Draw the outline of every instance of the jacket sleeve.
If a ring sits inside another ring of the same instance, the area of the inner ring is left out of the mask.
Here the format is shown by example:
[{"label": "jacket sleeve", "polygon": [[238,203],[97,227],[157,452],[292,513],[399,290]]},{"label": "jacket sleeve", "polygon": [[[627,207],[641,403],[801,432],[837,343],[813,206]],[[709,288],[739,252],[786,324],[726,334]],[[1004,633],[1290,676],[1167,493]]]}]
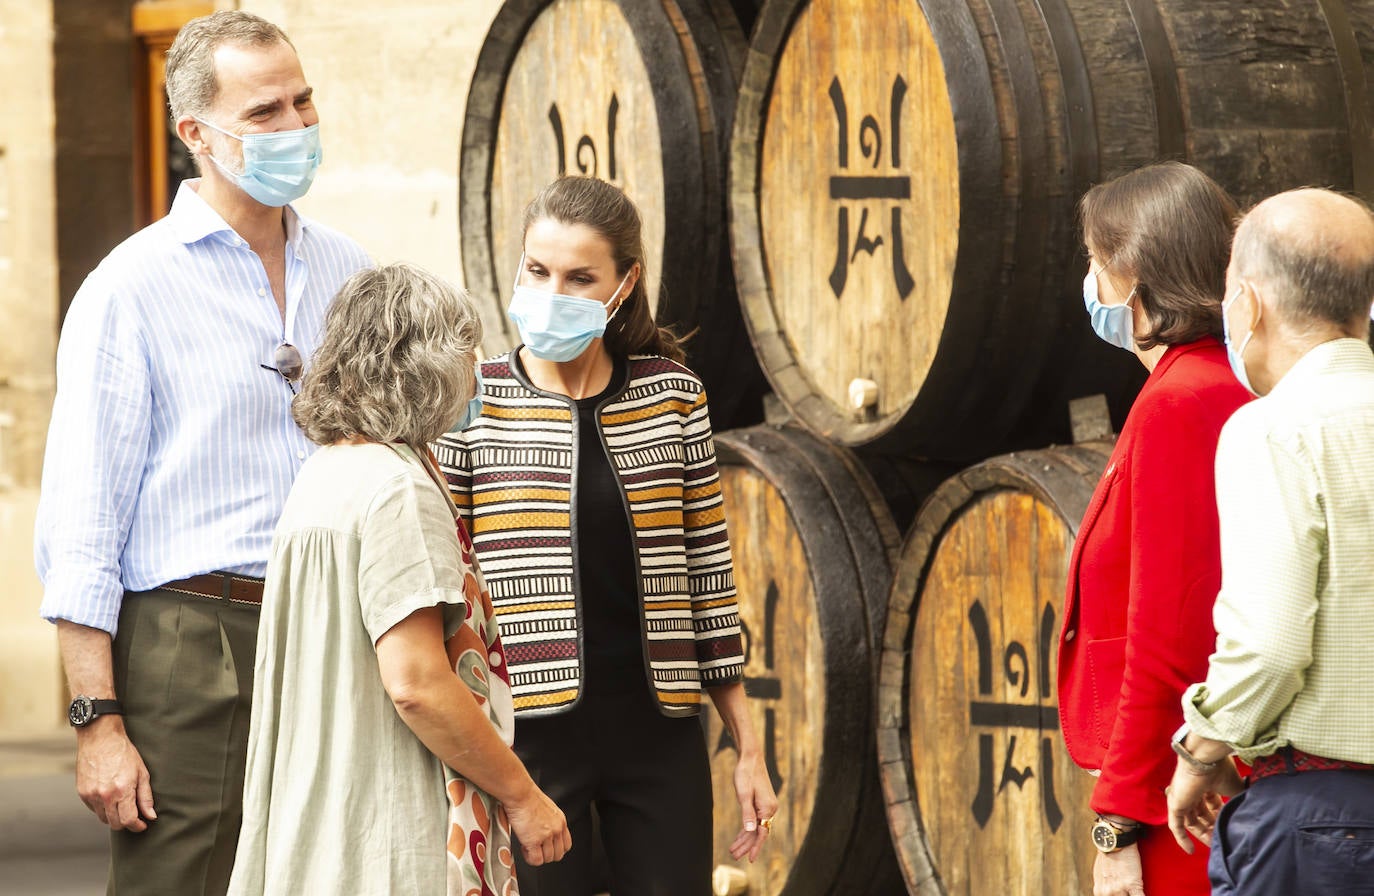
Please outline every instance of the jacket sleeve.
[{"label": "jacket sleeve", "polygon": [[1181,696],[1188,685],[1204,676],[1215,639],[1211,613],[1220,583],[1218,522],[1215,499],[1214,458],[1223,415],[1209,411],[1195,394],[1189,392],[1159,394],[1132,412],[1144,414],[1129,462],[1131,555],[1127,602],[1125,657],[1118,709],[1091,805],[1095,811],[1118,814],[1157,826],[1167,820],[1164,791],[1176,763],[1168,739],[1182,722]]},{"label": "jacket sleeve", "polygon": [[710,687],[742,681],[744,659],[730,548],[706,396],[704,392],[697,395],[684,422],[684,476],[683,507],[685,547],[697,659],[703,685]]},{"label": "jacket sleeve", "polygon": [[444,435],[431,447],[434,457],[448,484],[450,495],[461,516],[466,527],[471,533],[473,524],[472,473],[470,463],[470,455],[466,445],[459,437],[452,435]]}]

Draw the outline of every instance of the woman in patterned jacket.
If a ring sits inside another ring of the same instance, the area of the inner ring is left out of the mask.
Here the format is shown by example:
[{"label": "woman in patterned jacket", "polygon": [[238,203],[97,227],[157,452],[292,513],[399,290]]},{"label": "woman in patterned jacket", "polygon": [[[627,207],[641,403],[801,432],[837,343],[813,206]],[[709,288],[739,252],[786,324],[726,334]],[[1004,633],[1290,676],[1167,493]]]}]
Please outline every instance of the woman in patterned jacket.
[{"label": "woman in patterned jacket", "polygon": [[500,623],[517,716],[515,751],[568,818],[574,847],[560,863],[518,866],[524,896],[581,896],[595,892],[591,812],[594,804],[615,893],[697,896],[710,891],[712,824],[710,766],[697,713],[708,694],[741,751],[734,784],[743,819],[731,855],[756,859],[778,807],[743,693],[740,624],[706,397],[672,333],[655,326],[647,299],[639,212],[618,188],[591,177],[564,177],[547,186],[526,208],[522,257],[509,310],[524,344],[482,365],[484,413],[464,431],[443,437],[434,449],[474,539]]}]

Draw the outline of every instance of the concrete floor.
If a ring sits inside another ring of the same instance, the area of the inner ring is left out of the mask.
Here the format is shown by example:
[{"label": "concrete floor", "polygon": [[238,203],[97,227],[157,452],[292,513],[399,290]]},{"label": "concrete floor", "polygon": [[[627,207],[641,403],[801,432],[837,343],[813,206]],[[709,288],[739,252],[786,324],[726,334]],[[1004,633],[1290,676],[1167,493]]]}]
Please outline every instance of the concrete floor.
[{"label": "concrete floor", "polygon": [[0,896],[97,896],[104,893],[108,852],[108,832],[79,800],[74,789],[74,739],[70,734],[39,741],[0,741],[0,836]]},{"label": "concrete floor", "polygon": [[74,736],[68,734],[40,741],[0,741],[0,896],[101,896],[105,891],[108,856],[108,831],[80,801],[74,787]]}]

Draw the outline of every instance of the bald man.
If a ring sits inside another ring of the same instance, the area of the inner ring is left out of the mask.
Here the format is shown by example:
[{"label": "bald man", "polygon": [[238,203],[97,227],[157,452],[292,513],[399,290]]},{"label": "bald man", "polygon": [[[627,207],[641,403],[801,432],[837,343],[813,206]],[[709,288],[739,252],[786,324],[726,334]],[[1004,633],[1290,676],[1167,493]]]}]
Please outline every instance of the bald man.
[{"label": "bald man", "polygon": [[[1374,298],[1374,218],[1367,207],[1339,194],[1306,188],[1265,200],[1244,218],[1235,236],[1223,312],[1232,367],[1240,381],[1261,398],[1237,410],[1222,431],[1216,457],[1223,581],[1214,610],[1217,642],[1205,681],[1189,687],[1183,698],[1185,723],[1173,740],[1179,761],[1167,792],[1171,830],[1185,850],[1192,851],[1188,831],[1213,846],[1208,867],[1214,896],[1275,896],[1374,893],[1374,534],[1374,357],[1367,342],[1371,302]],[[1231,754],[1253,764],[1248,787],[1237,777]]]}]

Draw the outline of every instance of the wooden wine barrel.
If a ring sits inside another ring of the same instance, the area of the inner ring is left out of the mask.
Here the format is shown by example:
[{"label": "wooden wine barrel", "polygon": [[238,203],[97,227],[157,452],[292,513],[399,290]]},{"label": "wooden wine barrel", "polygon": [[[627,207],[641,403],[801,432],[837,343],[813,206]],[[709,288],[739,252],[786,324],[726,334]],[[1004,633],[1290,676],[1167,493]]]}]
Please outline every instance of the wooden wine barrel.
[{"label": "wooden wine barrel", "polygon": [[746,642],[745,689],[781,806],[765,849],[755,864],[733,862],[727,851],[741,824],[732,780],[738,753],[714,712],[705,714],[715,802],[715,857],[717,865],[738,865],[747,875],[750,896],[874,896],[900,891],[901,883],[883,815],[872,726],[875,637],[890,581],[895,532],[880,496],[846,449],[824,443],[798,428],[759,427],[720,434],[716,442]]},{"label": "wooden wine barrel", "polygon": [[[1027,416],[1055,421],[1057,441],[1069,440],[1064,400],[1107,389],[1119,418],[1142,380],[1135,359],[1095,343],[1080,298],[1085,265],[1076,228],[1075,203],[1092,183],[1160,158],[1182,158],[1203,168],[1244,202],[1309,182],[1372,194],[1370,96],[1356,34],[1370,37],[1368,5],[1328,0],[949,0],[767,0],[756,24],[737,110],[731,153],[731,242],[741,300],[755,349],[776,391],[809,429],[849,446],[875,442],[927,457],[969,461],[999,451]],[[859,390],[860,410],[849,401],[852,386]]]},{"label": "wooden wine barrel", "polygon": [[744,334],[726,246],[725,171],[730,126],[747,44],[726,0],[642,3],[631,0],[509,0],[499,10],[481,48],[467,101],[460,159],[460,219],[462,260],[466,286],[478,304],[484,327],[484,351],[493,355],[519,343],[518,331],[505,313],[522,250],[522,211],[536,193],[562,173],[601,177],[622,187],[642,210],[647,292],[659,324],[673,326],[680,336],[697,331],[687,345],[688,363],[705,381],[718,427],[734,422],[733,403],[758,398],[765,386]]},{"label": "wooden wine barrel", "polygon": [[1093,779],[1070,762],[1058,731],[1055,654],[1068,564],[1074,536],[1111,449],[1108,442],[998,456],[953,476],[927,500],[905,542],[895,570],[878,684],[878,752],[888,821],[909,893],[925,896],[1049,896],[1091,892],[1093,851],[1086,833],[1093,817],[1087,806]]}]

